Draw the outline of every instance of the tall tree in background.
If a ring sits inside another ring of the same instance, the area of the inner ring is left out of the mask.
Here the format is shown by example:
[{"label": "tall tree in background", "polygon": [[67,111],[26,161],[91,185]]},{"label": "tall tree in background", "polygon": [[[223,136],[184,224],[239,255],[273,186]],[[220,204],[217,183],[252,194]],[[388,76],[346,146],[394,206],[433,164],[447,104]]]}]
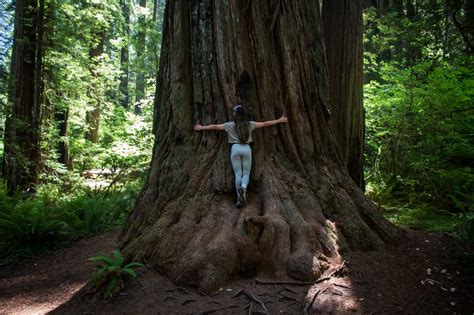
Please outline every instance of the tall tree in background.
[{"label": "tall tree in background", "polygon": [[38,179],[38,170],[40,162],[40,132],[41,110],[42,76],[42,45],[44,5],[44,0],[20,0],[16,1],[14,35],[10,76],[10,97],[11,111],[7,114],[6,121],[4,165],[4,176],[7,180],[7,184],[10,190],[20,189],[24,190],[33,189]]},{"label": "tall tree in background", "polygon": [[[97,94],[101,91],[93,84],[91,84],[88,91],[91,109],[87,111],[86,116],[87,130],[85,138],[94,143],[99,143],[99,130],[101,111],[101,96]],[[105,31],[103,23],[98,23],[94,25],[92,32],[92,39],[91,44],[92,46],[89,51],[90,65],[89,67],[92,79],[97,78],[99,74],[97,70],[100,62],[100,58],[104,51]],[[99,9],[100,4],[93,4],[95,8]]]},{"label": "tall tree in background", "polygon": [[[145,50],[146,46],[146,16],[144,12],[140,12],[140,15],[138,21],[138,25],[137,44],[136,48],[137,58],[137,65],[136,84],[135,113],[140,113],[141,111],[140,103],[145,97],[145,84],[146,62],[145,64],[146,52]],[[140,0],[139,4],[141,8],[146,9],[147,0]]]},{"label": "tall tree in background", "polygon": [[129,0],[120,0],[121,9],[124,21],[124,35],[125,39],[121,49],[121,69],[122,73],[120,81],[120,85],[119,89],[121,94],[120,95],[120,99],[121,105],[125,108],[129,108],[129,57],[129,49],[130,25],[130,5]]},{"label": "tall tree in background", "polygon": [[[341,260],[341,254],[348,249],[377,249],[398,238],[399,233],[364,195],[351,178],[340,156],[337,142],[329,122],[328,84],[319,2],[311,0],[277,1],[271,7],[267,1],[168,1],[165,14],[155,121],[155,142],[151,172],[123,231],[121,246],[128,257],[147,260],[149,265],[165,272],[174,280],[212,290],[241,272],[253,272],[261,276],[307,280],[316,278],[331,264]],[[229,148],[224,134],[217,132],[193,133],[193,124],[224,122],[232,119],[232,106],[238,102],[244,102],[255,120],[273,119],[284,113],[289,116],[289,125],[255,131],[254,165],[247,206],[241,210],[234,208],[233,176],[229,160]]]},{"label": "tall tree in background", "polygon": [[[88,129],[86,133],[86,139],[94,143],[98,143],[99,141],[100,110],[100,102],[99,97],[94,90],[94,86],[92,84],[89,91],[92,110],[87,111],[86,116],[86,122],[88,126]],[[91,62],[91,73],[92,77],[96,77],[98,75],[95,69],[99,62],[99,59],[103,52],[104,46],[104,37],[105,35],[103,31],[99,31],[96,35],[94,43],[94,47],[90,49],[90,53],[89,54]]]},{"label": "tall tree in background", "polygon": [[324,0],[322,9],[324,36],[327,56],[329,85],[329,102],[331,109],[334,131],[344,164],[348,167],[349,173],[360,189],[364,189],[363,159],[364,149],[364,115],[362,91],[363,65],[363,51],[362,47],[363,29],[362,11],[363,7],[362,0]]}]

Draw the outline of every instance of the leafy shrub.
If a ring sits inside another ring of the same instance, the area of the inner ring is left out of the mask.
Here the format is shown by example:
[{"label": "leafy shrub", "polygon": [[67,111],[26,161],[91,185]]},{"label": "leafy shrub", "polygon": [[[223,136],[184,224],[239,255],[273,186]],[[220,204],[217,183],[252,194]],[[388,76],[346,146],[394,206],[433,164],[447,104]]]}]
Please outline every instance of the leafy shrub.
[{"label": "leafy shrub", "polygon": [[12,259],[16,257],[34,254],[44,250],[51,249],[61,246],[71,241],[115,227],[120,226],[131,209],[141,183],[139,180],[123,185],[117,185],[107,190],[95,191],[85,188],[77,189],[64,196],[56,185],[48,185],[39,189],[37,195],[33,197],[23,198],[16,196],[8,197],[5,183],[0,182],[0,206],[2,210],[0,214],[0,258]]},{"label": "leafy shrub", "polygon": [[120,291],[124,286],[124,280],[127,276],[135,278],[137,274],[134,268],[145,266],[138,262],[133,262],[126,264],[124,259],[119,250],[115,250],[112,258],[105,256],[96,256],[89,259],[97,263],[97,270],[92,279],[92,291],[97,293],[105,297],[111,297]]}]

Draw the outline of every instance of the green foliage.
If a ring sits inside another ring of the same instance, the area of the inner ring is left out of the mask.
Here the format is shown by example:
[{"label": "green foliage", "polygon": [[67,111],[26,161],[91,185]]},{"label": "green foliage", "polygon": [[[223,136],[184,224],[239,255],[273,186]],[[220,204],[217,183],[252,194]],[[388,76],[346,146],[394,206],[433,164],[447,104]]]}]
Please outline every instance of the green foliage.
[{"label": "green foliage", "polygon": [[88,235],[102,232],[108,229],[120,226],[130,210],[142,181],[136,181],[129,183],[115,186],[105,190],[94,191],[82,186],[72,188],[68,195],[63,193],[64,186],[50,185],[39,187],[37,195],[33,197],[23,198],[18,195],[12,197],[8,196],[5,184],[0,183],[0,206],[2,210],[0,214],[0,258],[10,260],[27,255],[35,254],[47,249],[53,249]]},{"label": "green foliage", "polygon": [[366,117],[366,172],[367,194],[374,200],[388,209],[386,215],[392,221],[409,227],[437,231],[453,232],[465,239],[473,239],[472,218],[474,211],[474,109],[473,105],[474,87],[473,57],[463,53],[464,44],[458,31],[449,19],[432,19],[449,13],[450,7],[420,4],[417,15],[410,18],[391,11],[381,17],[373,7],[365,13],[367,33],[365,39],[365,70],[367,78],[364,90]]},{"label": "green foliage", "polygon": [[92,279],[93,289],[94,292],[98,293],[104,297],[111,297],[120,291],[124,286],[124,280],[126,276],[136,278],[137,274],[134,268],[145,266],[138,262],[132,262],[125,264],[125,261],[119,250],[114,250],[112,258],[105,256],[96,256],[89,259],[92,261],[98,263],[97,270]]},{"label": "green foliage", "polygon": [[467,67],[460,65],[439,64],[435,70],[430,70],[431,65],[425,62],[409,69],[398,69],[389,64],[382,65],[381,75],[387,81],[383,83],[371,81],[365,87],[367,118],[367,138],[368,182],[378,182],[378,187],[382,189],[373,195],[376,200],[387,193],[394,194],[411,202],[428,202],[439,208],[455,212],[474,211],[474,175],[473,171],[474,151],[473,143],[474,127],[474,112],[471,108],[474,88],[474,75]]}]

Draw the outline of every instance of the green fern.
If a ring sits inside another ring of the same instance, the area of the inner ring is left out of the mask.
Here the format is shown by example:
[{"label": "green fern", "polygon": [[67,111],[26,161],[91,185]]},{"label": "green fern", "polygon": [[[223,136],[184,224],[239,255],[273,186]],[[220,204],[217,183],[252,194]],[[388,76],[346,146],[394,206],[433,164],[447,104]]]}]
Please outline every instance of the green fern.
[{"label": "green fern", "polygon": [[100,256],[91,257],[90,260],[97,263],[97,270],[92,279],[92,291],[104,297],[111,297],[120,291],[124,286],[124,277],[129,276],[136,279],[137,273],[133,268],[143,267],[144,265],[138,262],[132,262],[124,265],[125,261],[119,250],[114,250],[112,258],[104,255]]}]

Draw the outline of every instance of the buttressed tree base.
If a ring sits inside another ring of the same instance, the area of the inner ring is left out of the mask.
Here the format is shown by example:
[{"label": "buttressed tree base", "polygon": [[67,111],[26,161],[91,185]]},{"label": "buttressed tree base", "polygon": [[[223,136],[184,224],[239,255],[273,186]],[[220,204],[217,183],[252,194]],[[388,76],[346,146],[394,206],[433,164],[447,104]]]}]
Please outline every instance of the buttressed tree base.
[{"label": "buttressed tree base", "polygon": [[[263,278],[307,280],[317,279],[330,265],[341,261],[345,251],[350,249],[365,250],[378,249],[400,238],[400,231],[383,219],[376,206],[367,199],[351,178],[339,154],[334,134],[329,123],[327,71],[318,1],[181,1],[168,1],[164,19],[162,51],[155,107],[154,131],[156,138],[149,177],[127,222],[121,237],[121,248],[130,259],[146,261],[149,266],[167,274],[174,281],[196,286],[210,291],[241,274],[252,274]],[[232,119],[232,106],[238,102],[244,103],[254,120],[261,121],[287,115],[290,123],[254,132],[253,166],[247,204],[243,209],[235,209],[233,178],[229,157],[229,146],[224,132],[193,133],[193,125],[198,122],[203,124],[222,123]]]}]

